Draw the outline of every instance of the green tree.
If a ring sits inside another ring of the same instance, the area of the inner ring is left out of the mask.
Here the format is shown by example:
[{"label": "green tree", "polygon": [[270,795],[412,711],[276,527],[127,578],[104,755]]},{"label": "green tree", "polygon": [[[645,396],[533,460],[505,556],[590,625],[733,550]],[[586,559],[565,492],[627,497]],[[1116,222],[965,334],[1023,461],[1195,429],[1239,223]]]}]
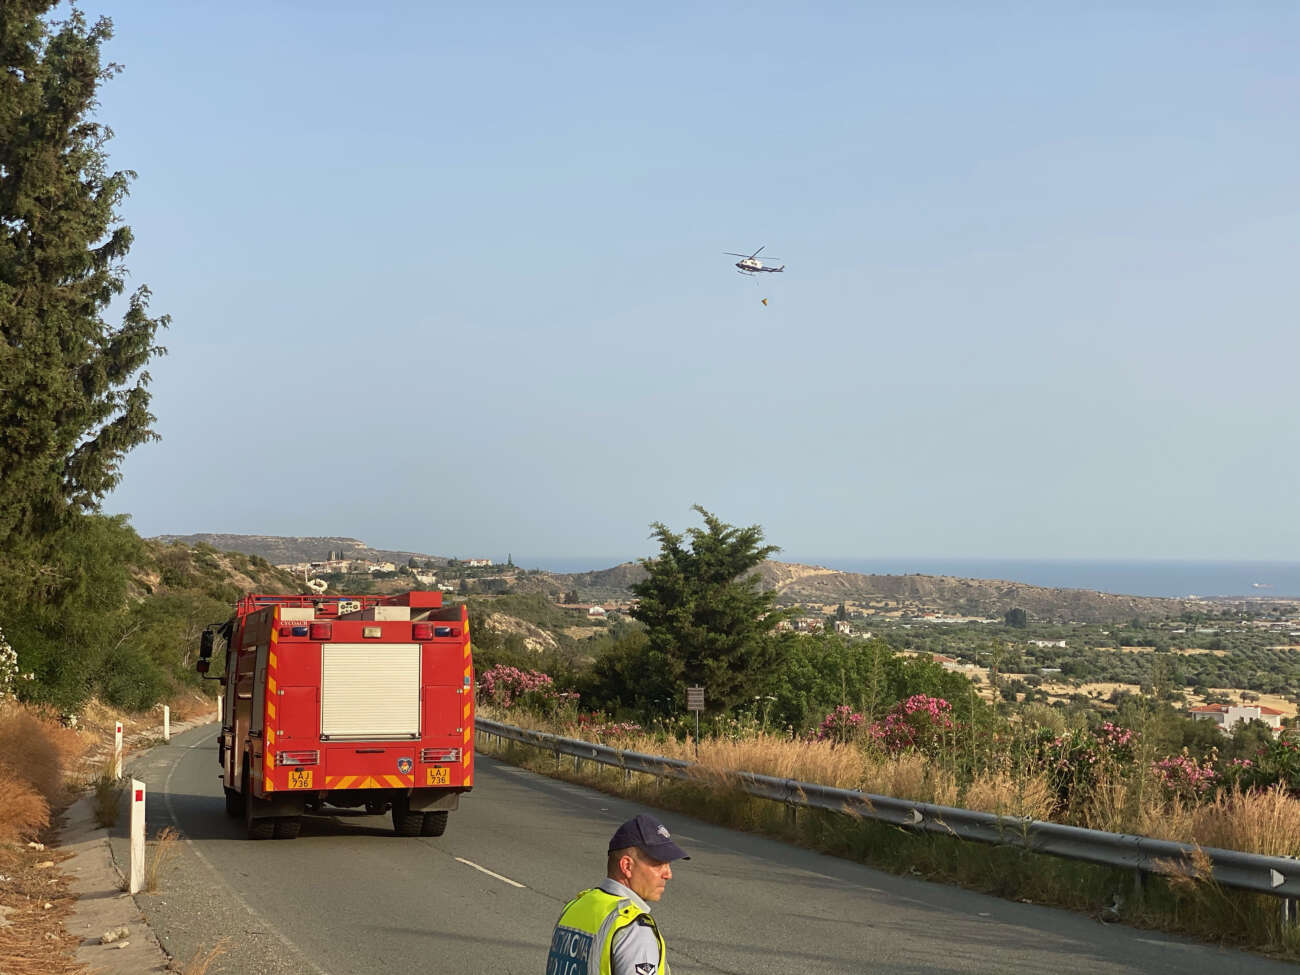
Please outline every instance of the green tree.
[{"label": "green tree", "polygon": [[120,478],[119,463],[128,450],[154,437],[144,365],[163,350],[154,344],[155,333],[169,318],[148,315],[149,289],[140,285],[128,298],[120,325],[106,320],[110,303],[124,292],[131,229],[119,221],[118,211],[134,172],[109,170],[104,147],[112,131],[94,118],[98,87],[120,69],[101,60],[100,46],[113,34],[110,20],[100,18],[92,27],[75,7],[64,21],[51,20],[52,0],[9,0],[0,7],[0,382],[0,547],[12,569],[23,543],[45,537],[83,513],[94,511]]},{"label": "green tree", "polygon": [[1017,628],[1026,628],[1028,625],[1028,617],[1026,611],[1020,608],[1010,608],[1004,615],[1004,622],[1008,627]]},{"label": "green tree", "polygon": [[773,627],[788,614],[774,608],[774,592],[760,590],[756,567],[779,548],[763,544],[763,532],[758,524],[741,529],[724,523],[701,506],[694,506],[706,527],[689,529],[684,536],[657,522],[651,526],[661,548],[659,556],[641,561],[649,576],[630,587],[638,601],[630,614],[646,626],[649,650],[663,660],[663,683],[676,689],[679,698],[686,686],[702,685],[710,711],[724,711],[751,698],[781,664],[783,643],[774,639]]}]

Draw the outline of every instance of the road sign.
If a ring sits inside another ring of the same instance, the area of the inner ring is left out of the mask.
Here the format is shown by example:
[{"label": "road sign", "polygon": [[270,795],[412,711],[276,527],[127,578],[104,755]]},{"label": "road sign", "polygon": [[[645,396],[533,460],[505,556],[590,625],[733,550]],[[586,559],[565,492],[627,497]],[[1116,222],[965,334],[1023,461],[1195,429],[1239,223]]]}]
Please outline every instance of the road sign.
[{"label": "road sign", "polygon": [[699,686],[687,688],[687,710],[692,711],[699,712],[704,710],[704,688]]}]

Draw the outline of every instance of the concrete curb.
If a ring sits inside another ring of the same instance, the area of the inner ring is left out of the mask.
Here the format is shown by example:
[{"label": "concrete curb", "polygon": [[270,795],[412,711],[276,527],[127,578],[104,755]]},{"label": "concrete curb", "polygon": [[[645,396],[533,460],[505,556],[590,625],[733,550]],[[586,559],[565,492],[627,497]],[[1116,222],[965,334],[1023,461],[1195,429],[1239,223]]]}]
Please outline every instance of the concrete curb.
[{"label": "concrete curb", "polygon": [[[98,975],[139,975],[179,970],[148,926],[145,916],[133,897],[126,892],[125,868],[116,862],[110,842],[110,831],[95,822],[91,796],[86,795],[77,800],[65,814],[65,822],[58,832],[60,849],[72,855],[60,866],[71,881],[70,890],[77,898],[65,926],[67,931],[80,941],[75,957]],[[209,723],[211,717],[172,725],[172,735]],[[148,752],[148,748],[128,753],[132,762]],[[115,937],[110,934],[126,928],[127,935]],[[107,944],[102,939],[107,933],[111,937]]]}]

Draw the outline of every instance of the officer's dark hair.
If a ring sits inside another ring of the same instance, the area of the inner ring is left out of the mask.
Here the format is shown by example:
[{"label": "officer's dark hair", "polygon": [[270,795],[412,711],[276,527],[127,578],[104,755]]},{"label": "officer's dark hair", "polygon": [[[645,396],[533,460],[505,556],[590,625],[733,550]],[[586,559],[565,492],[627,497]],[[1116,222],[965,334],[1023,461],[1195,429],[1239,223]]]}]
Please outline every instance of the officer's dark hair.
[{"label": "officer's dark hair", "polygon": [[636,847],[632,846],[617,850],[610,851],[607,860],[607,877],[621,881],[621,859],[625,856],[632,856],[634,860],[639,858],[640,852]]}]

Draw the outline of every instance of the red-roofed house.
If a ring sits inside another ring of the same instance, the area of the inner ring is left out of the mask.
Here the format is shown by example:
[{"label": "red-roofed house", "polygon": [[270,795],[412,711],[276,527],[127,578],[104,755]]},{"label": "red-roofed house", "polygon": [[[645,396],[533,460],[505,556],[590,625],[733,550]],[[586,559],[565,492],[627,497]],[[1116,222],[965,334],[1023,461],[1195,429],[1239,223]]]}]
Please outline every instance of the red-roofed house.
[{"label": "red-roofed house", "polygon": [[1221,730],[1229,732],[1239,723],[1254,720],[1261,720],[1276,732],[1281,728],[1282,711],[1265,706],[1204,705],[1189,708],[1189,714],[1194,718],[1214,721]]}]

